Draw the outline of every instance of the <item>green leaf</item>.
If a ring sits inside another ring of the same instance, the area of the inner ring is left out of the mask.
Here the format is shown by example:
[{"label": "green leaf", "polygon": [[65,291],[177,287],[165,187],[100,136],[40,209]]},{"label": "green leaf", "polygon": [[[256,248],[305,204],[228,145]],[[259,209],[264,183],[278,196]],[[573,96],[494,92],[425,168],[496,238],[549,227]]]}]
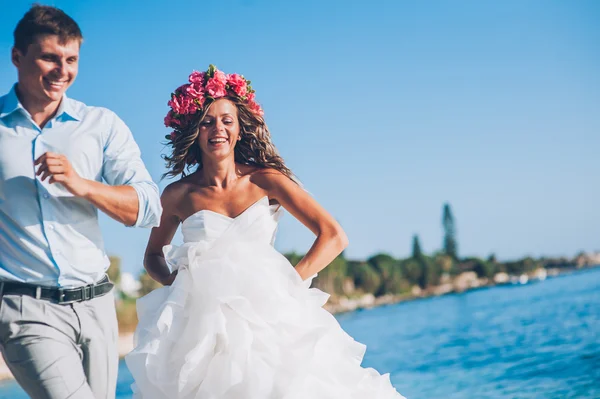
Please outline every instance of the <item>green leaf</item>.
[{"label": "green leaf", "polygon": [[213,77],[216,70],[217,69],[215,65],[211,64],[210,64],[208,69],[206,73],[208,77],[212,78]]}]

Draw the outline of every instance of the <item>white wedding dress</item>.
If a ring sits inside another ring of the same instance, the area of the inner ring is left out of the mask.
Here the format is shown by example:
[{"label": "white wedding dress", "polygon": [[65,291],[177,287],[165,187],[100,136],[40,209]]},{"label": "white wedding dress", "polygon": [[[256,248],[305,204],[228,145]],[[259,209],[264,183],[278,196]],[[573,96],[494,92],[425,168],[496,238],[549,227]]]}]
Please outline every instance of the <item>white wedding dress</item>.
[{"label": "white wedding dress", "polygon": [[329,296],[318,289],[309,288],[310,281],[303,281],[286,258],[274,249],[273,242],[281,209],[269,204],[268,197],[263,197],[237,217],[232,218],[207,210],[196,212],[182,223],[184,244],[180,246],[165,246],[166,261],[179,272],[173,284],[156,290],[138,300],[137,309],[139,322],[135,335],[135,349],[124,358],[135,380],[132,386],[134,398],[155,399],[355,399],[403,398],[391,385],[388,374],[382,376],[373,369],[360,366],[366,347],[352,339],[340,326],[335,318],[321,307]]}]

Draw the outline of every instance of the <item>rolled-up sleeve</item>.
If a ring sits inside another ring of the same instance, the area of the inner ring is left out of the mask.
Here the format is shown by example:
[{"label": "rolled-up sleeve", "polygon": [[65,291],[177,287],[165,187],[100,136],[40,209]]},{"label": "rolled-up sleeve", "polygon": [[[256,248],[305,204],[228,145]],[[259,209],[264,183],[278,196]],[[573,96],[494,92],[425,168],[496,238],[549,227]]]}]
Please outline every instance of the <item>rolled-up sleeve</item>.
[{"label": "rolled-up sleeve", "polygon": [[134,188],[138,197],[138,215],[134,227],[153,227],[159,225],[162,210],[158,187],[153,181],[142,160],[140,150],[130,130],[122,120],[115,114],[111,112],[107,116],[113,119],[108,124],[108,129],[105,143],[102,176],[106,183],[112,185],[127,185]]}]

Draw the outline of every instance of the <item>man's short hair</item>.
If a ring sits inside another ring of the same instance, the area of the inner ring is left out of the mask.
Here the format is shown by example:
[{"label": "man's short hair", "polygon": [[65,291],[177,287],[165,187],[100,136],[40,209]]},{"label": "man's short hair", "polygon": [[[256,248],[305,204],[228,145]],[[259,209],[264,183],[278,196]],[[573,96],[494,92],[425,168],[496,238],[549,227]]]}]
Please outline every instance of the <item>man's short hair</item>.
[{"label": "man's short hair", "polygon": [[61,43],[65,43],[71,40],[76,40],[83,41],[83,37],[80,29],[78,25],[74,20],[61,10],[57,8],[38,4],[34,4],[18,23],[14,31],[14,47],[23,53],[27,52],[28,47],[34,40],[37,35],[51,34],[58,36]]}]

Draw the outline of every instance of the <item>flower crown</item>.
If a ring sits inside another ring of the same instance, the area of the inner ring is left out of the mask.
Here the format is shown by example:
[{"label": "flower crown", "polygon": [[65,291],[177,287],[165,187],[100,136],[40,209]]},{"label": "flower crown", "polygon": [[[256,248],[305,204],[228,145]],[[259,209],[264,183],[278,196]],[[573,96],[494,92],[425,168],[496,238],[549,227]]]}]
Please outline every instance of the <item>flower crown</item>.
[{"label": "flower crown", "polygon": [[[253,113],[260,116],[264,114],[263,110],[255,100],[255,92],[251,86],[251,82],[239,74],[226,74],[211,64],[206,72],[193,71],[189,76],[189,82],[179,87],[171,94],[171,98],[168,104],[170,109],[164,120],[165,126],[180,131],[190,122],[192,116],[217,99],[225,97],[234,97],[244,102]],[[178,132],[172,132],[167,138],[173,140]]]}]

